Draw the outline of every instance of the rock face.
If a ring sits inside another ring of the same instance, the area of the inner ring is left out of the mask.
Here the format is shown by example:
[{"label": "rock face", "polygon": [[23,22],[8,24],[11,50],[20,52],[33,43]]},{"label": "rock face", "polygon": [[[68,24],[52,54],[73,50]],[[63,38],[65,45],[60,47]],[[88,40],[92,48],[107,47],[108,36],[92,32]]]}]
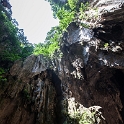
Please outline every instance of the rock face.
[{"label": "rock face", "polygon": [[[63,54],[62,58],[56,50],[55,58],[49,60],[41,55],[37,56],[31,55],[26,60],[22,61],[20,60],[15,62],[15,63],[10,70],[10,74],[6,75],[7,79],[7,83],[0,89],[0,124],[86,124],[84,123],[93,124],[124,124],[124,91],[123,93],[124,85],[124,19],[123,15],[124,11],[123,1],[118,1],[115,5],[109,0],[109,4],[104,1],[99,1],[95,0],[91,2],[91,6],[96,6],[101,15],[100,16],[101,19],[96,20],[95,25],[92,24],[94,20],[90,20],[93,28],[90,29],[77,27],[75,23],[71,23],[67,29],[69,33],[64,33],[61,44],[61,51]],[[101,8],[106,6],[110,9],[107,12]],[[115,8],[111,8],[113,5]]]}]

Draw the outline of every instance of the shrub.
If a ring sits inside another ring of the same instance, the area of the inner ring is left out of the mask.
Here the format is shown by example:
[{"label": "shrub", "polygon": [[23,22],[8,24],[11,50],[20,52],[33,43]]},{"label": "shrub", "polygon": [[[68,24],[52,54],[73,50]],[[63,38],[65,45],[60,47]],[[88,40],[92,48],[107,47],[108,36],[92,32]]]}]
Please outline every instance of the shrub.
[{"label": "shrub", "polygon": [[75,12],[74,11],[70,11],[63,9],[62,9],[58,11],[57,16],[58,17],[60,21],[59,22],[60,30],[63,31],[61,32],[66,31],[66,29],[70,23],[74,20],[75,14]]}]

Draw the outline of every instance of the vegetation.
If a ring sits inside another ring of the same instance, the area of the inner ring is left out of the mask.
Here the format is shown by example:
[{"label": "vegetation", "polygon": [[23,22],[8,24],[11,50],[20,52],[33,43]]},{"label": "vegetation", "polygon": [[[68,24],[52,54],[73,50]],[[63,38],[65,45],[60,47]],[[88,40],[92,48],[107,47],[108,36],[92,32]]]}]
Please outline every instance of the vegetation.
[{"label": "vegetation", "polygon": [[95,112],[91,113],[90,111],[84,111],[81,115],[79,114],[76,115],[76,119],[77,119],[79,124],[95,124]]},{"label": "vegetation", "polygon": [[53,11],[53,17],[56,18],[57,18],[57,13],[60,9],[61,8],[65,5],[66,2],[58,1],[60,0],[45,0],[48,1],[50,3],[52,11]]},{"label": "vegetation", "polygon": [[[37,55],[42,54],[47,57],[52,57],[55,51],[59,51],[60,47],[59,45],[60,39],[67,28],[70,23],[75,21],[75,20],[77,13],[81,13],[81,14],[80,18],[84,18],[84,11],[86,11],[88,4],[78,3],[78,0],[68,0],[63,2],[59,2],[56,0],[49,0],[47,1],[51,3],[50,4],[54,13],[54,17],[57,17],[59,20],[59,26],[53,27],[47,34],[47,36],[45,40],[45,43],[34,44],[34,46],[30,43],[29,43],[27,39],[24,35],[23,29],[19,29],[18,26],[18,22],[14,19],[11,18],[11,13],[8,13],[0,4],[0,46],[3,46],[1,47],[0,48],[0,64],[3,68],[7,69],[10,68],[10,67],[14,61],[21,58],[25,58],[31,54],[33,53],[33,54]],[[86,27],[88,25],[83,24],[82,25]]]},{"label": "vegetation", "polygon": [[105,43],[104,46],[104,48],[108,48],[109,44],[107,43]]},{"label": "vegetation", "polygon": [[69,116],[71,115],[66,114],[67,119],[66,120],[64,123],[65,124],[96,124],[98,121],[98,124],[101,120],[98,116],[96,111],[92,112],[91,111],[87,109],[88,110],[81,110],[84,112],[82,113],[76,111],[74,114],[74,116]]},{"label": "vegetation", "polygon": [[78,5],[78,0],[68,0],[68,2],[70,9],[75,11],[78,7],[77,3]]},{"label": "vegetation", "polygon": [[[21,58],[25,58],[31,54],[32,54],[32,52],[36,55],[42,54],[45,56],[50,57],[52,56],[54,52],[59,50],[59,41],[62,36],[63,32],[66,31],[66,30],[68,26],[71,22],[75,21],[76,15],[76,13],[81,12],[81,14],[80,18],[84,18],[84,12],[86,9],[88,4],[85,5],[81,3],[78,3],[78,0],[70,0],[58,2],[57,0],[46,0],[51,3],[50,4],[54,14],[54,17],[57,17],[59,20],[59,26],[53,27],[47,34],[47,35],[44,45],[43,43],[35,44],[34,46],[28,42],[27,38],[24,35],[23,29],[19,29],[18,26],[18,22],[14,19],[11,18],[11,13],[7,13],[4,8],[0,4],[0,11],[1,9],[0,16],[0,45],[3,47],[0,47],[0,61],[1,65],[5,67],[6,65],[6,63],[12,63],[16,60]],[[84,25],[83,23],[82,25],[86,27],[85,23]],[[5,68],[9,68],[8,66]]]},{"label": "vegetation", "polygon": [[60,30],[63,32],[64,30],[65,32],[68,26],[74,19],[75,12],[74,11],[64,10],[64,8],[63,8],[59,10],[57,14],[58,19],[60,20],[59,23]]},{"label": "vegetation", "polygon": [[[59,46],[60,48],[59,43],[61,41],[59,41],[62,36],[62,35],[66,30],[70,23],[76,21],[76,15],[77,13],[81,13],[80,19],[81,18],[85,18],[84,10],[85,11],[86,11],[88,7],[88,3],[85,4],[81,3],[79,5],[78,0],[69,0],[65,2],[58,2],[55,0],[49,0],[47,1],[51,3],[50,4],[54,13],[54,17],[57,17],[59,20],[59,26],[58,26],[51,28],[51,29],[47,34],[46,41],[45,39],[45,44],[39,43],[40,44],[35,44],[34,51],[33,53],[36,55],[43,54],[44,56],[51,57],[55,51],[59,51]],[[84,27],[88,28],[88,26],[87,25],[82,23],[81,25]]]},{"label": "vegetation", "polygon": [[24,34],[23,30],[18,28],[18,24],[16,20],[15,19],[11,19],[10,17],[11,15],[5,11],[3,7],[0,4],[0,66],[1,66],[6,69],[10,67],[11,63],[12,63],[16,60],[22,58],[24,58],[31,54],[33,50],[33,45],[29,43],[24,35]]},{"label": "vegetation", "polygon": [[[58,49],[59,47],[59,42],[60,36],[59,32],[58,27],[54,27],[50,30],[51,31],[46,34],[48,34],[46,38],[45,43],[43,43],[35,44],[34,50],[34,54],[37,55],[42,54],[47,57],[51,57],[53,55],[54,51]],[[56,30],[57,31],[54,30],[55,28]]]}]

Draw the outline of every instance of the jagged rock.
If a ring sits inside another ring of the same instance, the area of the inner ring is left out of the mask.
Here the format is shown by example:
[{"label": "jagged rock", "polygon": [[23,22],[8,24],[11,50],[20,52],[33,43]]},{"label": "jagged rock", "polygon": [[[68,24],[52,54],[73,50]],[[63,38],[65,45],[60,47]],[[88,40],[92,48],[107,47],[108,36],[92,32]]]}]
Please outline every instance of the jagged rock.
[{"label": "jagged rock", "polygon": [[[59,52],[56,51],[52,60],[49,60],[41,55],[37,56],[32,55],[26,58],[24,61],[20,60],[16,61],[10,70],[10,73],[7,78],[8,81],[6,85],[3,89],[0,89],[0,123],[3,124],[63,124],[67,123],[70,124],[83,124],[90,120],[89,124],[96,124],[94,123],[103,124],[124,124],[124,91],[123,93],[124,85],[124,42],[124,21],[123,14],[124,12],[123,5],[119,6],[121,2],[119,1],[113,10],[112,8],[114,4],[110,1],[103,1],[93,0],[90,4],[97,7],[100,13],[100,20],[96,20],[95,24],[94,29],[81,28],[77,26],[74,22],[70,24],[63,36]],[[104,6],[105,10],[109,10],[110,12],[102,11]],[[58,55],[61,51],[63,56]],[[88,21],[95,22],[89,19]],[[49,68],[51,66],[53,70]]]},{"label": "jagged rock", "polygon": [[18,76],[18,79],[20,79],[24,81],[24,82],[28,82],[30,78],[31,78],[35,75],[39,74],[43,71],[44,71],[48,68],[48,64],[44,57],[41,55],[37,56],[33,55],[31,55],[28,57],[23,61],[16,61],[12,67],[10,71],[10,74],[13,76]]}]

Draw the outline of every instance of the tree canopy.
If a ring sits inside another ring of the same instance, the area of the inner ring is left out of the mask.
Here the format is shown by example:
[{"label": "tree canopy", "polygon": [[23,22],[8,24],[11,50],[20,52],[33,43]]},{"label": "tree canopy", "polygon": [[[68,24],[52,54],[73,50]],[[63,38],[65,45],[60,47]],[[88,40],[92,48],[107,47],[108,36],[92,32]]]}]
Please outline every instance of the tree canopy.
[{"label": "tree canopy", "polygon": [[9,65],[12,65],[10,64],[6,64],[8,63],[12,63],[16,60],[22,58],[24,58],[31,54],[32,54],[33,49],[33,45],[30,43],[29,43],[27,39],[24,35],[23,29],[19,29],[18,27],[18,23],[15,19],[9,18],[11,17],[11,13],[8,12],[10,11],[6,11],[4,7],[0,4],[0,66],[5,67],[3,68],[8,68]]}]

